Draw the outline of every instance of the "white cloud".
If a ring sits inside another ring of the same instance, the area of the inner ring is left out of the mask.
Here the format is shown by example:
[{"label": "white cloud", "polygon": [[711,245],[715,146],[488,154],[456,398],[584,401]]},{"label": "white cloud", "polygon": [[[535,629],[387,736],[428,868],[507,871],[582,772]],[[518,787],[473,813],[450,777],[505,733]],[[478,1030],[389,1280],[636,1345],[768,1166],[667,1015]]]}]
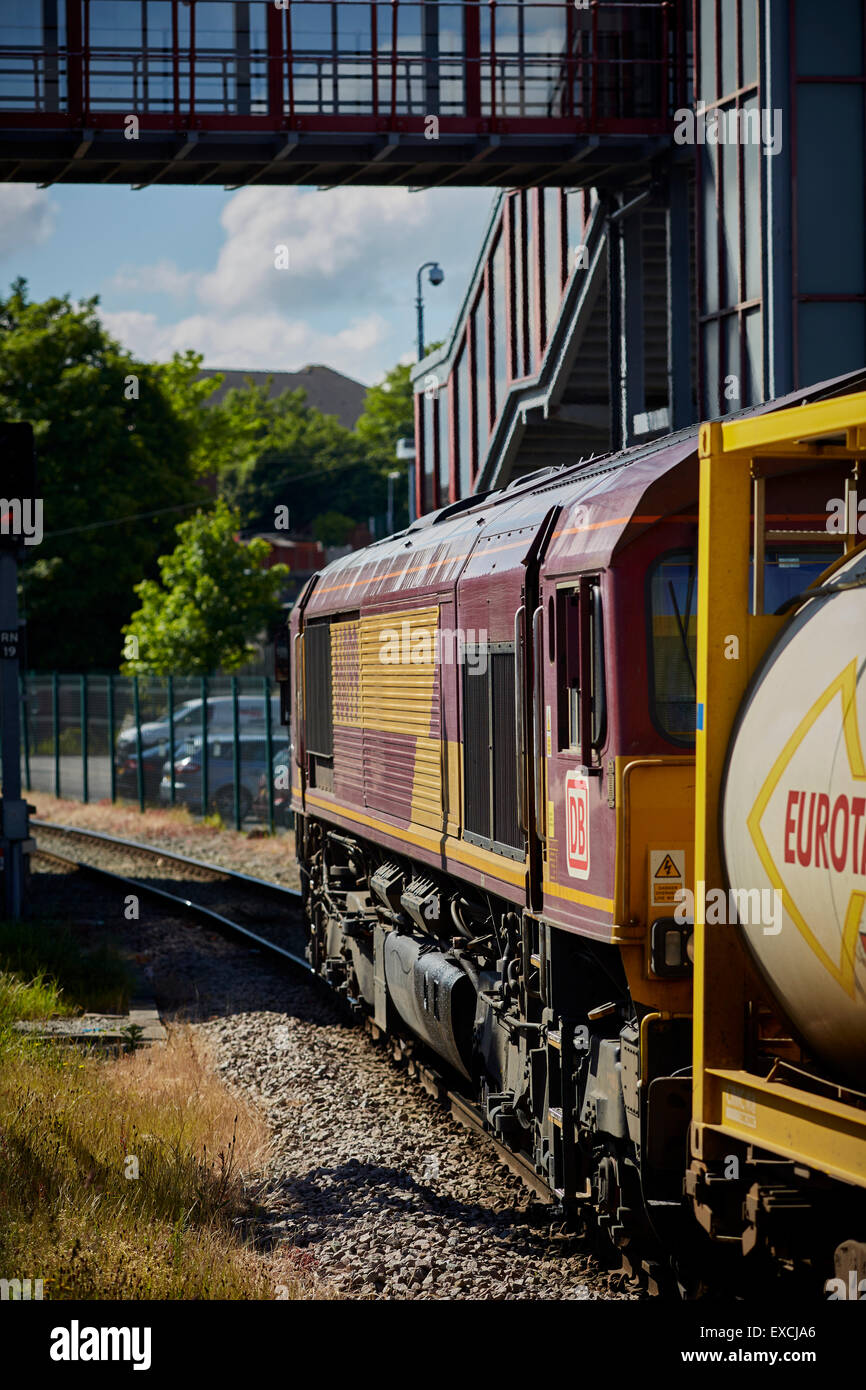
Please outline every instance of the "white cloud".
[{"label": "white cloud", "polygon": [[[370,383],[405,352],[413,339],[416,269],[427,260],[440,260],[447,274],[447,290],[425,288],[428,310],[459,304],[477,254],[492,195],[483,190],[439,190],[412,194],[401,188],[346,187],[329,190],[257,188],[240,189],[226,204],[219,218],[226,237],[212,268],[186,272],[165,258],[150,266],[122,267],[110,282],[114,293],[131,293],[146,306],[148,293],[195,297],[201,309],[170,324],[145,307],[102,312],[108,328],[139,356],[159,359],[189,347],[203,354],[207,365],[291,370],[318,360]],[[288,269],[279,269],[274,261],[279,247],[288,249]]]},{"label": "white cloud", "polygon": [[201,278],[200,273],[195,271],[182,271],[170,261],[163,260],[155,264],[139,267],[126,265],[121,267],[110,280],[111,289],[123,291],[144,291],[152,293],[162,293],[175,297],[184,297],[195,289]]},{"label": "white cloud", "polygon": [[52,233],[55,226],[57,207],[44,190],[40,190],[33,185],[6,182],[0,197],[0,257],[7,256],[45,241]]},{"label": "white cloud", "polygon": [[[395,261],[405,250],[412,254],[426,224],[432,219],[424,198],[401,189],[345,188],[315,192],[292,187],[285,189],[254,188],[241,190],[225,208],[221,220],[228,236],[213,273],[202,277],[198,293],[203,303],[224,308],[260,303],[312,304],[327,289],[341,298],[369,297],[393,272]],[[289,269],[275,269],[276,247],[288,248]]]},{"label": "white cloud", "polygon": [[380,314],[354,320],[335,333],[322,332],[303,320],[287,321],[280,313],[243,313],[231,316],[193,315],[169,325],[160,324],[155,314],[138,311],[102,312],[101,317],[110,333],[142,360],[167,360],[173,352],[191,349],[203,354],[206,364],[217,367],[292,371],[309,362],[322,362],[357,379],[370,379],[372,362],[377,362],[387,334],[387,324]]}]

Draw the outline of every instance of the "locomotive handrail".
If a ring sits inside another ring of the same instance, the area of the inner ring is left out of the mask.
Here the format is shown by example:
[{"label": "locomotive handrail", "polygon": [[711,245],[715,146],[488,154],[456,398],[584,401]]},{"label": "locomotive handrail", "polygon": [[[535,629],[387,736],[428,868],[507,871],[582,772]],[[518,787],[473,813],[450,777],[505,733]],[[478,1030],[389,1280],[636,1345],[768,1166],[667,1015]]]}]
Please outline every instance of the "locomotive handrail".
[{"label": "locomotive handrail", "polygon": [[543,608],[540,604],[534,612],[532,622],[533,664],[533,707],[535,822],[536,833],[542,838],[544,821],[542,804],[543,722],[541,718],[542,700],[542,632]]},{"label": "locomotive handrail", "polygon": [[514,626],[515,666],[515,748],[517,763],[517,782],[518,820],[519,828],[528,834],[525,799],[525,744],[524,725],[525,711],[524,706],[525,676],[525,605],[521,605],[515,613]]},{"label": "locomotive handrail", "polygon": [[297,736],[295,744],[295,759],[299,770],[303,771],[305,752],[305,711],[303,673],[302,666],[299,662],[297,653],[298,645],[304,635],[299,631],[293,638],[293,664],[295,673],[298,720]]}]

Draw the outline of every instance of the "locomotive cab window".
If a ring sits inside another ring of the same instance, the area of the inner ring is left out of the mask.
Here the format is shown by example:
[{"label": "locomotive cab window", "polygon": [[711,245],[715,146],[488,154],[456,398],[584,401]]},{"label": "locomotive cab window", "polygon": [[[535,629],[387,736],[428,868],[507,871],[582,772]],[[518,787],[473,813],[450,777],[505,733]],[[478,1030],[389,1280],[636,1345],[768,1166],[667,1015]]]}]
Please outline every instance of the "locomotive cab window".
[{"label": "locomotive cab window", "polygon": [[592,764],[603,744],[606,730],[606,709],[600,580],[596,576],[588,576],[575,585],[560,589],[557,595],[557,647],[561,661],[560,672],[558,723],[560,748],[574,751],[588,767]]},{"label": "locomotive cab window", "polygon": [[697,604],[697,565],[695,551],[669,551],[653,564],[648,575],[648,638],[650,710],[654,726],[673,743],[693,745],[695,733]]}]

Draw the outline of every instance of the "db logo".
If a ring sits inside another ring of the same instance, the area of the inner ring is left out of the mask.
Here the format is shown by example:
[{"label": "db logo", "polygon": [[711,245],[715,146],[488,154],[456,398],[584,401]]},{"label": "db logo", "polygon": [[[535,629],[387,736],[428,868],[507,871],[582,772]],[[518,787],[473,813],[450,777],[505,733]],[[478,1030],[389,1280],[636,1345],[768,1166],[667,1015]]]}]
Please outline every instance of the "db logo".
[{"label": "db logo", "polygon": [[570,876],[585,879],[589,878],[590,868],[588,779],[577,772],[570,772],[566,780],[567,867]]}]

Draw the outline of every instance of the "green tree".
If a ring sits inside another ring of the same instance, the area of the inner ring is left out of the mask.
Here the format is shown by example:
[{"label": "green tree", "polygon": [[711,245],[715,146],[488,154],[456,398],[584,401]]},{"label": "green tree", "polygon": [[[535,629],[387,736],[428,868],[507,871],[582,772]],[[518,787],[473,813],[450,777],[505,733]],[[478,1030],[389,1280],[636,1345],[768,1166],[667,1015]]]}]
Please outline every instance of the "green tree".
[{"label": "green tree", "polygon": [[311,527],[314,538],[324,546],[342,546],[346,544],[356,524],[353,519],[335,511],[331,510],[322,514],[314,519]]},{"label": "green tree", "polygon": [[386,482],[376,459],[358,434],[343,427],[335,417],[329,416],[308,405],[303,390],[282,394],[268,403],[259,440],[249,451],[247,459],[226,467],[220,478],[220,493],[239,510],[244,526],[274,530],[276,507],[288,506],[292,531],[310,529],[315,518],[333,509],[358,522],[385,509]]},{"label": "green tree", "polygon": [[394,465],[396,443],[402,437],[414,437],[414,410],[413,393],[409,366],[398,365],[387,372],[382,382],[368,389],[363,412],[356,425],[356,431],[372,454],[381,461],[380,466],[391,469]]},{"label": "green tree", "polygon": [[262,538],[243,544],[236,539],[240,515],[220,499],[210,513],[200,512],[176,526],[177,544],[172,552],[159,558],[160,581],[144,580],[134,588],[142,604],[123,629],[127,651],[137,644],[137,658],[125,661],[123,673],[165,675],[174,672],[205,676],[220,667],[227,672],[239,669],[254,651],[249,641],[279,615],[280,590],[290,571],[282,564],[262,568],[271,548]]},{"label": "green tree", "polygon": [[156,572],[156,557],[168,544],[179,515],[205,497],[191,462],[195,441],[188,420],[166,389],[164,371],[136,361],[109,336],[98,318],[96,297],[74,304],[67,295],[31,304],[24,280],[17,280],[0,304],[0,418],[32,421],[37,441],[39,492],[44,504],[42,545],[25,549],[22,571],[23,609],[28,621],[29,660],[32,666],[71,670],[116,669],[120,656],[118,633],[132,611],[134,583]]},{"label": "green tree", "polygon": [[192,466],[198,475],[218,475],[226,469],[246,466],[259,454],[272,433],[277,412],[267,384],[257,385],[251,379],[244,388],[231,388],[219,402],[210,400],[225,379],[220,374],[207,378],[201,378],[202,355],[189,350],[183,354],[176,353],[170,362],[156,365],[154,369],[177,415],[182,419],[190,440]]},{"label": "green tree", "polygon": [[[387,372],[382,382],[368,389],[363,413],[357,422],[356,431],[366,447],[371,465],[384,475],[395,470],[405,471],[407,464],[399,465],[396,458],[397,443],[402,438],[415,439],[414,395],[410,373],[415,367],[399,364]],[[398,529],[408,523],[408,499],[406,486],[398,484],[395,493],[395,525]],[[432,352],[442,344],[433,342],[426,351]]]}]

